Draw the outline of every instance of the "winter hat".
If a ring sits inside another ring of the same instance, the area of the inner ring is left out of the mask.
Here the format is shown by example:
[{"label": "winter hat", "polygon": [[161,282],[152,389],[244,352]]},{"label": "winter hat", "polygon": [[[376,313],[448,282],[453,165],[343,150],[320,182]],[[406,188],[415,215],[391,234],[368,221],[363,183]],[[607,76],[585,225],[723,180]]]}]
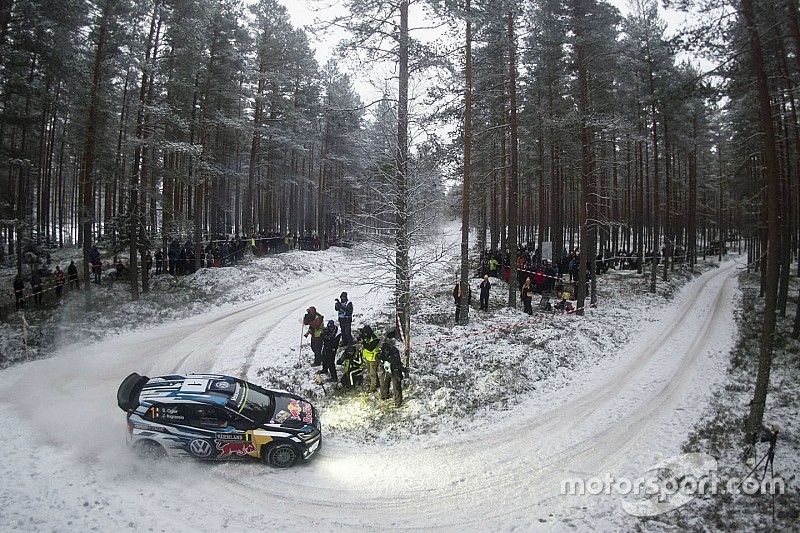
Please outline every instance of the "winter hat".
[{"label": "winter hat", "polygon": [[317,309],[313,306],[310,306],[307,310],[307,312],[312,314],[316,314]]},{"label": "winter hat", "polygon": [[329,329],[336,329],[337,326],[333,320],[329,320],[327,323],[326,328]]}]

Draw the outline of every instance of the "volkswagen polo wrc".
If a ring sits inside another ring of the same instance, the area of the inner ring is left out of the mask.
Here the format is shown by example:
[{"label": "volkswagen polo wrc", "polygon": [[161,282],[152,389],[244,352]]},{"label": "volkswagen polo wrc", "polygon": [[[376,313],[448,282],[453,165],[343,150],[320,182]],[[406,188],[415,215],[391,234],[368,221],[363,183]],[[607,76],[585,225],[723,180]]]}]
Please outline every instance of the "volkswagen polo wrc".
[{"label": "volkswagen polo wrc", "polygon": [[220,460],[258,458],[277,468],[288,468],[301,459],[306,460],[317,451],[321,444],[321,429],[317,412],[311,403],[300,397],[284,391],[269,390],[230,376],[209,374],[171,375],[150,378],[132,372],[121,384],[117,393],[118,406],[127,413],[128,443],[135,450],[145,456],[188,456],[205,460]]}]

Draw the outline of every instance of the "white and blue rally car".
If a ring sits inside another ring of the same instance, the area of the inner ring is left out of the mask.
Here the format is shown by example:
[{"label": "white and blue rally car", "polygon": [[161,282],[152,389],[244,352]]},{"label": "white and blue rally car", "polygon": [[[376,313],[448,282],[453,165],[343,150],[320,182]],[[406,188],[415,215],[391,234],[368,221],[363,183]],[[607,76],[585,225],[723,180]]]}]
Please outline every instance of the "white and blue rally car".
[{"label": "white and blue rally car", "polygon": [[150,378],[132,372],[121,384],[117,393],[118,407],[127,412],[128,442],[134,450],[146,456],[189,456],[206,460],[220,460],[258,458],[277,468],[288,468],[301,459],[307,459],[319,449],[322,439],[318,415],[312,404],[299,396],[283,391],[269,390],[230,376],[209,374],[171,375]]}]

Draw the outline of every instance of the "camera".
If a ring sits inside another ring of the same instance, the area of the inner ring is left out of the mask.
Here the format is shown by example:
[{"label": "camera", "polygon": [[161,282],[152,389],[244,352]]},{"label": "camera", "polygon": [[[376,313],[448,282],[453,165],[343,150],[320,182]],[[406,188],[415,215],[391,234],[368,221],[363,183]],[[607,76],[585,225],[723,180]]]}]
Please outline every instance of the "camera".
[{"label": "camera", "polygon": [[768,442],[772,447],[776,444],[780,428],[776,423],[768,427],[766,426],[762,427],[760,434],[760,443]]}]

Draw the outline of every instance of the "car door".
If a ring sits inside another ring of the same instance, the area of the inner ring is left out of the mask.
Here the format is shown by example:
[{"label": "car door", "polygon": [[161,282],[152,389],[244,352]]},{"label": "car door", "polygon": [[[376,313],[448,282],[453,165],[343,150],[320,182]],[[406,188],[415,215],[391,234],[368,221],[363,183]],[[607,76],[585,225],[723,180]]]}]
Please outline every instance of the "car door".
[{"label": "car door", "polygon": [[232,412],[220,407],[201,405],[193,406],[194,422],[196,426],[209,434],[208,444],[209,458],[224,460],[233,459],[241,459],[256,454],[256,448],[252,441],[251,423]]}]

